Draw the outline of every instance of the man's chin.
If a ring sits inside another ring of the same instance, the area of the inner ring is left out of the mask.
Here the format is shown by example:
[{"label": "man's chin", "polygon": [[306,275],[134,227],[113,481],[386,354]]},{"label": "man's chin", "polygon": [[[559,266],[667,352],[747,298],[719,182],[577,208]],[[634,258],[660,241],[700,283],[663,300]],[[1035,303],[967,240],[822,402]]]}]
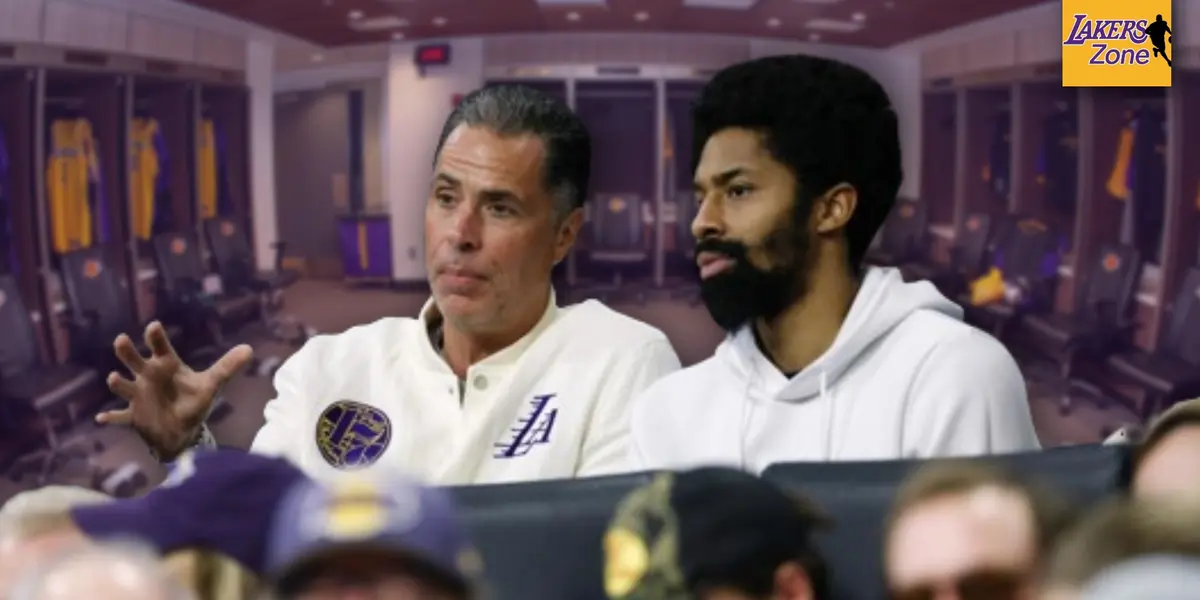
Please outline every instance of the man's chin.
[{"label": "man's chin", "polygon": [[715,323],[727,332],[736,331],[756,317],[748,308],[752,305],[740,294],[726,294],[719,291],[710,290],[706,293],[702,292],[702,300],[711,317]]}]

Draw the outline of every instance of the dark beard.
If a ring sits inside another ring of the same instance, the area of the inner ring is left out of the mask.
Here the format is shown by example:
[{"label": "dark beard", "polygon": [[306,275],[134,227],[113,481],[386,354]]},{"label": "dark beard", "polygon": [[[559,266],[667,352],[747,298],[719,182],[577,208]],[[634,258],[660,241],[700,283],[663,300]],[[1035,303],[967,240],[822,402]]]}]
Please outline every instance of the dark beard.
[{"label": "dark beard", "polygon": [[727,332],[732,332],[757,319],[771,320],[807,294],[806,280],[811,260],[811,245],[809,239],[790,225],[771,234],[764,242],[763,246],[774,267],[764,270],[755,267],[748,259],[749,248],[740,242],[710,238],[702,240],[696,245],[696,255],[705,252],[713,252],[732,258],[735,265],[729,270],[700,282],[701,297],[714,321]]}]

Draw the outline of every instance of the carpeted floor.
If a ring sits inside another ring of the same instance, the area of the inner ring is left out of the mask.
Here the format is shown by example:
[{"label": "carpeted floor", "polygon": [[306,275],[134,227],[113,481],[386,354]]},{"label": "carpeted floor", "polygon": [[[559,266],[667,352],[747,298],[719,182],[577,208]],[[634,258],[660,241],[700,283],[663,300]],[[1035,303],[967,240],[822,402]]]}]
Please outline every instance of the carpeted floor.
[{"label": "carpeted floor", "polygon": [[[302,281],[288,291],[288,311],[324,333],[332,333],[386,316],[414,316],[425,301],[425,293],[347,287],[339,282],[319,281]],[[1052,378],[1053,369],[1023,360],[1022,365],[1030,382],[1031,404],[1035,421],[1045,446],[1095,442],[1104,428],[1113,428],[1135,421],[1131,412],[1115,408],[1103,410],[1081,403],[1068,417],[1059,413],[1056,385],[1042,382]],[[650,299],[644,304],[610,303],[617,309],[660,328],[669,336],[685,364],[692,364],[710,355],[722,336],[720,331],[709,319],[702,306],[692,306],[683,301]],[[228,408],[219,412],[213,425],[214,433],[223,445],[247,448],[262,421],[262,407],[272,394],[270,379],[245,375],[231,383],[224,395]],[[65,437],[84,440],[89,445],[100,441],[105,448],[92,456],[92,463],[108,471],[129,463],[136,463],[147,476],[141,487],[155,483],[162,477],[162,469],[150,457],[139,440],[130,431],[117,428],[100,429],[85,419]],[[94,478],[82,461],[75,461],[56,471],[51,477],[53,483],[93,485]],[[276,342],[252,340],[259,355],[286,356],[290,349]],[[0,501],[33,484],[0,479]]]}]

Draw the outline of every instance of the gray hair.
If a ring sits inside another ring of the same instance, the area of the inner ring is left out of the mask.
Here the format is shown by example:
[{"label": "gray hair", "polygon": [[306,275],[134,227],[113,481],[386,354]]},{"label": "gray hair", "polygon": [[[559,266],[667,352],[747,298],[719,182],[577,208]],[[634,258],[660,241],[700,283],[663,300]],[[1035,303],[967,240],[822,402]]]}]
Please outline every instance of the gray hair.
[{"label": "gray hair", "polygon": [[127,579],[121,583],[156,593],[153,597],[165,600],[194,600],[195,596],[190,590],[178,584],[162,565],[157,554],[147,547],[127,542],[109,542],[93,545],[58,556],[29,574],[18,583],[11,597],[12,600],[40,600],[48,594],[67,595],[81,598],[90,596],[89,590],[71,588],[80,584],[71,580],[73,575],[87,573],[86,569],[100,567],[105,575],[110,575],[116,579]]},{"label": "gray hair", "polygon": [[447,119],[439,138],[434,156],[435,164],[446,140],[453,131],[462,125],[487,128],[502,136],[532,135],[542,140],[545,149],[543,172],[545,189],[555,198],[559,214],[563,216],[584,205],[589,184],[591,161],[591,139],[586,127],[576,114],[564,103],[532,88],[519,85],[501,85],[482,88],[466,96]]}]

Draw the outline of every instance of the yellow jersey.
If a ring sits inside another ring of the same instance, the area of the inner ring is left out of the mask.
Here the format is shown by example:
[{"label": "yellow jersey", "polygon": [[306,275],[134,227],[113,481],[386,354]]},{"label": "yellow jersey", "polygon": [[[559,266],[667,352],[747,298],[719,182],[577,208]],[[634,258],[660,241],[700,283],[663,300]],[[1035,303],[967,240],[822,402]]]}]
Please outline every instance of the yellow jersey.
[{"label": "yellow jersey", "polygon": [[50,213],[52,247],[55,253],[61,254],[72,250],[90,247],[93,241],[93,217],[90,202],[89,184],[98,180],[98,160],[95,141],[91,125],[86,119],[59,119],[52,123],[50,153],[46,171],[46,190]]}]

